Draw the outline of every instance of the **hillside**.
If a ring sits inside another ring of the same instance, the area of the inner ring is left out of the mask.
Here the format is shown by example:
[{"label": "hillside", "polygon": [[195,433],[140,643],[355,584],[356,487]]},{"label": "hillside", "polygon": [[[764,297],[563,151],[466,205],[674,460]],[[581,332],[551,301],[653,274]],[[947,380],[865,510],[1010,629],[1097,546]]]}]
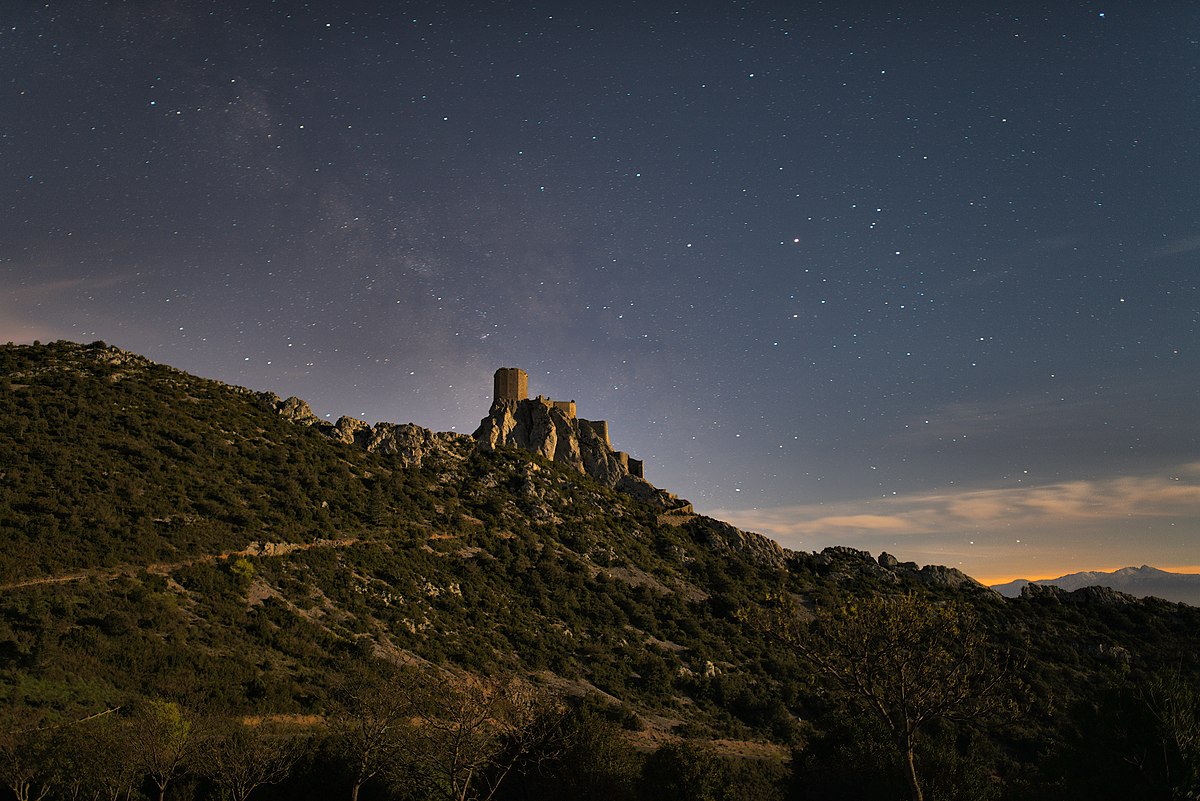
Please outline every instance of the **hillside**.
[{"label": "hillside", "polygon": [[809,754],[793,763],[816,786],[838,773],[819,758],[821,742],[837,754],[840,713],[821,693],[797,649],[747,622],[784,599],[805,617],[864,596],[906,594],[969,606],[1000,652],[1024,665],[1017,699],[1023,716],[988,730],[984,752],[976,734],[960,741],[966,753],[984,753],[1005,786],[1031,794],[1060,778],[1047,754],[1072,754],[1081,721],[1135,684],[1170,668],[1194,682],[1200,645],[1200,610],[1110,593],[1035,590],[1009,601],[949,568],[924,567],[843,548],[799,554],[705,516],[672,513],[533,453],[406,425],[318,422],[300,401],[205,380],[102,344],[58,343],[0,347],[0,702],[30,715],[73,720],[151,697],[180,699],[219,715],[277,715],[320,720],[347,665],[416,664],[486,676],[522,676],[558,695],[591,698],[627,724],[628,737],[644,751],[683,737],[716,743],[723,753]]}]

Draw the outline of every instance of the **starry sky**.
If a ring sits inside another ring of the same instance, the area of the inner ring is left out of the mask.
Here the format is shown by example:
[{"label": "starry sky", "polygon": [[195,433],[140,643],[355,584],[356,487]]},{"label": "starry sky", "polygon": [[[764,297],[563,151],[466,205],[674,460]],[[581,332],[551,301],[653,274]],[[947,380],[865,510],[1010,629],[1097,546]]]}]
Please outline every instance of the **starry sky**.
[{"label": "starry sky", "polygon": [[834,2],[527,3],[128,2],[4,3],[0,42],[0,341],[101,340],[203,376],[306,399],[320,416],[349,415],[470,433],[489,407],[495,367],[526,368],[532,393],[577,401],[581,417],[610,420],[615,446],[646,460],[647,477],[712,514],[806,551],[839,544],[960,568],[986,582],[1142,564],[1200,572],[1200,8],[1195,2],[914,3]]}]

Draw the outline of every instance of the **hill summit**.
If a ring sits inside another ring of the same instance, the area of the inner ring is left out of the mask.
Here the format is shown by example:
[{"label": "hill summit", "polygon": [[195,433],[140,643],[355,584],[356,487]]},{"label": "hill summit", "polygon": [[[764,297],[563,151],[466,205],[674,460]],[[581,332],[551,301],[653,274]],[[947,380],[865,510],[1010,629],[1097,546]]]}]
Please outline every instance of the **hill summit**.
[{"label": "hill summit", "polygon": [[494,399],[488,414],[473,435],[483,448],[490,449],[503,446],[520,448],[532,452],[657,507],[679,514],[689,514],[693,511],[690,503],[645,481],[643,462],[611,447],[608,422],[583,419],[576,415],[576,402],[552,400],[539,395],[532,399],[528,397],[528,375],[520,368],[499,368],[494,375]]}]

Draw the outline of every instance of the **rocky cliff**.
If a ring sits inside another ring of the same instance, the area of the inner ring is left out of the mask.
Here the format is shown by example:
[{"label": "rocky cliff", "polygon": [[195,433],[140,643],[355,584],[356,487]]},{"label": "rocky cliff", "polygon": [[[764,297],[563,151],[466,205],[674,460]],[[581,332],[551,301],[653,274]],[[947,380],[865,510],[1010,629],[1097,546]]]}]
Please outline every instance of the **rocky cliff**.
[{"label": "rocky cliff", "polygon": [[615,487],[629,472],[609,443],[585,421],[571,416],[561,408],[536,400],[500,400],[495,401],[473,436],[484,449],[493,449],[500,446],[516,447],[533,452],[576,471],[588,475],[610,487]]},{"label": "rocky cliff", "polygon": [[533,452],[575,471],[589,476],[606,485],[665,511],[691,513],[690,503],[654,486],[640,477],[630,474],[627,462],[621,458],[601,432],[599,425],[577,418],[562,408],[538,399],[497,399],[473,435],[481,449],[490,450],[500,447],[514,447]]}]

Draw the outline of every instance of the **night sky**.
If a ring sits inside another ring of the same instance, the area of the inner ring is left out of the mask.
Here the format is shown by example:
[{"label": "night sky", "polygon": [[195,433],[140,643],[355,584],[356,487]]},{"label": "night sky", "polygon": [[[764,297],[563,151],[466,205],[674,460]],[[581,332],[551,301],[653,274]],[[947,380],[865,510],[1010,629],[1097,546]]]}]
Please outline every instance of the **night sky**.
[{"label": "night sky", "polygon": [[37,4],[12,0],[0,16],[0,341],[101,340],[203,376],[306,399],[322,417],[348,415],[470,433],[488,409],[495,367],[526,368],[532,393],[577,401],[581,417],[610,420],[615,446],[646,460],[646,477],[714,515],[808,551],[838,543],[956,567],[987,581],[1135,565],[1200,570],[1200,540],[1200,8],[1196,2],[904,3],[525,3],[147,2]]}]

